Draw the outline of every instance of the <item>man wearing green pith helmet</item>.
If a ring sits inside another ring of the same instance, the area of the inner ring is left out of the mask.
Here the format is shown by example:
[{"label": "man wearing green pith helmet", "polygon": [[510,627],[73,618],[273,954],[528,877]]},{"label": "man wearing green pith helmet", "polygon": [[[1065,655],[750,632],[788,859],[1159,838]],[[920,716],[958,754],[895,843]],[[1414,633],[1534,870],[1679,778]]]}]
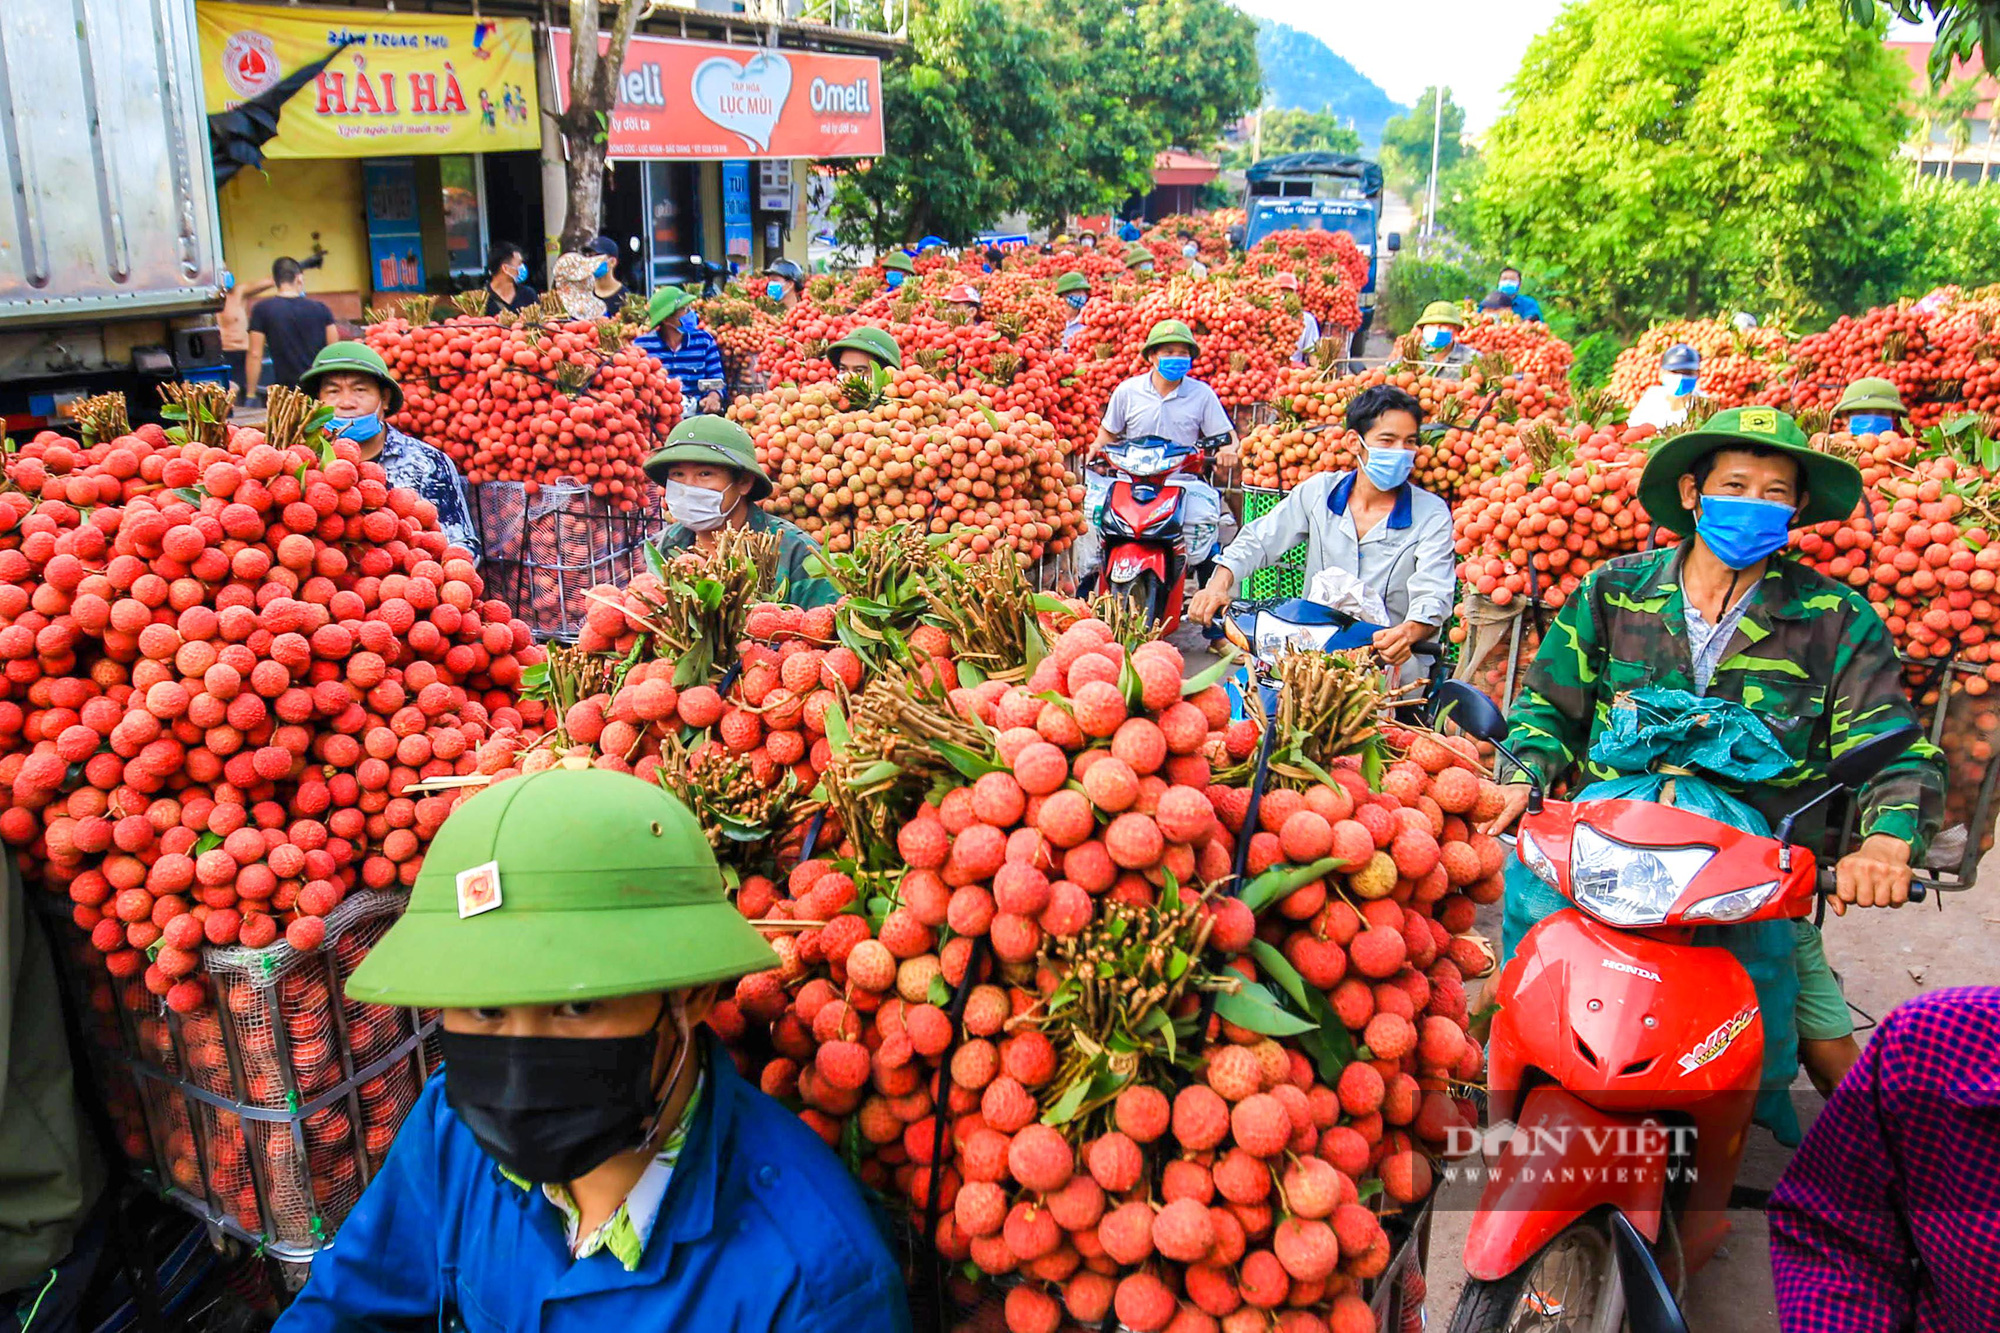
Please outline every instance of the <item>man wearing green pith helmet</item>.
[{"label": "man wearing green pith helmet", "polygon": [[665,446],[650,456],[643,465],[648,476],[662,488],[669,513],[677,520],[657,540],[663,552],[711,547],[724,527],[780,534],[777,599],[804,607],[831,605],[839,595],[831,583],[817,573],[819,546],[797,526],[762,509],[758,503],[772,494],[773,484],[758,462],[753,440],[741,426],[722,417],[703,416],[681,421],[670,434]]},{"label": "man wearing green pith helmet", "polygon": [[444,1326],[453,1319],[469,1330],[648,1333],[701,1329],[821,1333],[909,1329],[902,1277],[854,1179],[806,1124],[745,1082],[724,1050],[695,1030],[715,1004],[719,985],[775,965],[777,956],[727,899],[721,874],[695,817],[658,786],[607,770],[558,768],[501,783],[460,806],[432,842],[405,914],[353,973],[346,990],[351,1000],[440,1009],[444,1069],[419,1098],[384,1163],[277,1327],[285,1333]]}]

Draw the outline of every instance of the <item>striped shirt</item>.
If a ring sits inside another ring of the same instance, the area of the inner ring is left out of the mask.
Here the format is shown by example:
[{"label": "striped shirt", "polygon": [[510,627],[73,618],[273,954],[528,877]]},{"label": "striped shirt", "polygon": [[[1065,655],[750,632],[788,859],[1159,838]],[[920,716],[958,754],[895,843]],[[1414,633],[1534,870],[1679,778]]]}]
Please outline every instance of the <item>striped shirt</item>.
[{"label": "striped shirt", "polygon": [[383,467],[390,486],[409,489],[432,504],[437,513],[438,527],[446,534],[451,543],[464,549],[476,563],[482,555],[481,539],[472,518],[464,480],[449,457],[436,447],[393,427],[387,427],[382,448],[373,460]]},{"label": "striped shirt", "polygon": [[679,349],[670,348],[657,332],[649,331],[638,336],[635,343],[662,364],[670,375],[679,380],[688,410],[692,411],[702,394],[701,380],[724,381],[723,398],[727,401],[726,377],[717,339],[706,328],[683,332]]}]

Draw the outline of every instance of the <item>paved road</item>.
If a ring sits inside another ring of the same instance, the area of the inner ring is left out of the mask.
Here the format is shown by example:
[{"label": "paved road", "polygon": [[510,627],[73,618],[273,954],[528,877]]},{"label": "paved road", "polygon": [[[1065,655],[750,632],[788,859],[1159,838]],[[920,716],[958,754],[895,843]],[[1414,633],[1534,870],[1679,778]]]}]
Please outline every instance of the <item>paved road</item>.
[{"label": "paved road", "polygon": [[[1844,918],[1829,917],[1824,930],[1828,955],[1854,1007],[1877,1018],[1921,991],[1964,985],[1992,985],[2000,974],[2000,852],[1987,856],[1974,889],[1896,911],[1851,912]],[[1688,1326],[1703,1333],[1770,1333],[1777,1328],[1765,1218],[1760,1211],[1737,1210],[1732,1215],[1734,1231],[1715,1262],[1693,1279],[1687,1301]],[[1429,1265],[1429,1316],[1440,1333],[1447,1328],[1464,1280],[1461,1258],[1466,1228],[1465,1203],[1452,1199],[1458,1208],[1441,1207],[1434,1222]],[[1790,1155],[1765,1130],[1754,1129],[1738,1182],[1766,1191],[1775,1184]],[[1172,639],[1186,654],[1190,676],[1213,661],[1198,630],[1184,628]],[[1802,1123],[1809,1125],[1823,1102],[1802,1074],[1791,1091]],[[1497,908],[1484,911],[1479,929],[1497,943],[1501,934]]]}]

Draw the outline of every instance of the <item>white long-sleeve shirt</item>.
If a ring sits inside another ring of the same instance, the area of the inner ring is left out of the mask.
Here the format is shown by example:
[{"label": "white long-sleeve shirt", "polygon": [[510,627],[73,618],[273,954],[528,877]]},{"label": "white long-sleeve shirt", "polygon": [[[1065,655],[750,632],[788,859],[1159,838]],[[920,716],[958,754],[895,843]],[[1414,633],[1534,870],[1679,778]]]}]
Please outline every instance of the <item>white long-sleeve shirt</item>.
[{"label": "white long-sleeve shirt", "polygon": [[1349,503],[1355,473],[1319,473],[1306,478],[1271,511],[1246,526],[1218,559],[1242,586],[1254,571],[1272,564],[1301,540],[1308,544],[1304,581],[1308,587],[1315,573],[1330,566],[1344,569],[1381,593],[1393,623],[1415,621],[1435,627],[1442,625],[1451,608],[1456,572],[1452,520],[1449,505],[1438,496],[1406,482],[1391,513],[1363,535],[1358,534]]}]

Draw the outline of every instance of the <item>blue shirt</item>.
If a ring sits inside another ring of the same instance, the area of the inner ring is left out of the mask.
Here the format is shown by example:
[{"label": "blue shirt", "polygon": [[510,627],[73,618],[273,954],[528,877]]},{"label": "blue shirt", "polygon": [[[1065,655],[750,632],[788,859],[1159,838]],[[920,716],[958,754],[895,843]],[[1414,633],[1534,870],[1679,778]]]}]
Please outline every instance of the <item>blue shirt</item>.
[{"label": "blue shirt", "polygon": [[1535,298],[1516,292],[1512,297],[1511,311],[1523,321],[1541,321],[1543,317],[1541,308]]},{"label": "blue shirt", "polygon": [[901,1273],[856,1182],[825,1144],[795,1116],[748,1084],[711,1040],[708,1045],[711,1080],[637,1269],[630,1271],[608,1250],[572,1260],[563,1219],[540,1195],[508,1182],[447,1105],[440,1076],[427,1085],[384,1162],[329,1248],[314,1259],[309,1281],[273,1333],[352,1333],[397,1326],[437,1328],[454,1308],[470,1333],[676,1333],[681,1330],[755,1330],[782,1333],[908,1333],[910,1321]]},{"label": "blue shirt", "polygon": [[382,466],[391,486],[409,489],[431,503],[437,512],[439,526],[452,544],[464,548],[476,563],[483,552],[478,532],[472,518],[463,479],[450,459],[434,446],[392,427],[387,427],[385,443],[374,461]]},{"label": "blue shirt", "polygon": [[[698,328],[683,333],[679,350],[669,349],[658,333],[650,330],[635,339],[636,345],[662,363],[668,373],[680,382],[687,412],[691,414],[697,411],[702,392],[699,386],[703,379],[727,382],[718,341],[707,329]],[[722,397],[727,404],[726,389]]]}]

